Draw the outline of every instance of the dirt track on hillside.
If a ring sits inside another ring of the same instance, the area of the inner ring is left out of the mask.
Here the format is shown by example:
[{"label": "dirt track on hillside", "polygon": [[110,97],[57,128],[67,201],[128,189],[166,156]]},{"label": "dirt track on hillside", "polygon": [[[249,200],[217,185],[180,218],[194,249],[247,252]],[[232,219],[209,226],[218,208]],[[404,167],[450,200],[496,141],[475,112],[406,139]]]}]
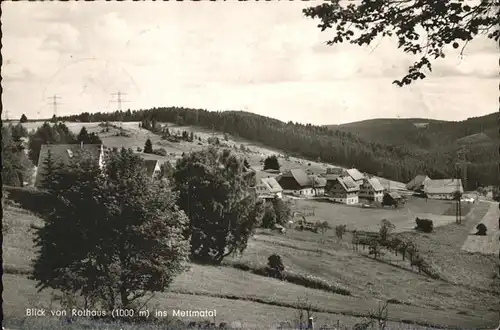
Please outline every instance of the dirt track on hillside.
[{"label": "dirt track on hillside", "polygon": [[498,220],[500,213],[497,203],[491,203],[488,211],[482,219],[477,224],[481,223],[485,224],[488,230],[486,236],[477,236],[473,234],[476,232],[475,224],[461,249],[472,253],[491,254],[495,255],[499,253],[500,247],[500,231],[498,227]]}]

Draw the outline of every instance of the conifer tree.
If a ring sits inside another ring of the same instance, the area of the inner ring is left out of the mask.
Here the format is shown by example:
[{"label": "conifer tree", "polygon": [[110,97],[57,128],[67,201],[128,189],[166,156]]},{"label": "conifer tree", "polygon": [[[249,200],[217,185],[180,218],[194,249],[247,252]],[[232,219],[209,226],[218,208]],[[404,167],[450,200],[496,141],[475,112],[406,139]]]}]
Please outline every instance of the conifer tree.
[{"label": "conifer tree", "polygon": [[144,153],[153,153],[153,148],[152,143],[150,139],[147,139],[145,143],[144,149]]}]

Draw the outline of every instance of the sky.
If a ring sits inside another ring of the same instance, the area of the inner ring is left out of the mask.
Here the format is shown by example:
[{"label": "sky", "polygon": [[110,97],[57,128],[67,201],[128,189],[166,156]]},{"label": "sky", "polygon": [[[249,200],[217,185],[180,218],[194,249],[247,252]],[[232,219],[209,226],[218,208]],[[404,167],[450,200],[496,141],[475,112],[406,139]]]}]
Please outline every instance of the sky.
[{"label": "sky", "polygon": [[481,38],[471,42],[462,57],[454,50],[436,63],[428,78],[401,89],[390,82],[402,78],[415,59],[399,50],[392,39],[383,39],[366,48],[347,44],[328,46],[324,43],[332,37],[333,31],[320,32],[317,21],[303,16],[302,9],[319,2],[90,2],[67,2],[2,2],[2,56],[3,118],[19,118],[23,112],[30,118],[50,118],[54,111],[51,96],[57,95],[57,115],[118,110],[117,93],[122,92],[122,109],[142,109],[165,106],[180,106],[216,110],[244,110],[286,121],[316,124],[339,124],[375,118],[429,118],[445,120],[461,120],[498,111],[498,47],[494,42]]}]

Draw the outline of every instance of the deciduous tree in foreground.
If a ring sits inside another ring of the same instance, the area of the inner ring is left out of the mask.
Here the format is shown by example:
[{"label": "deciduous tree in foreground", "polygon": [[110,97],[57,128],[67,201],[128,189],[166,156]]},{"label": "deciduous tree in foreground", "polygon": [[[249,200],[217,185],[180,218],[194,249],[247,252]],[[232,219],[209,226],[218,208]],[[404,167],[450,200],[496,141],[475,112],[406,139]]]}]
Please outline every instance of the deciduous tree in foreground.
[{"label": "deciduous tree in foreground", "polygon": [[131,307],[135,301],[151,292],[164,291],[176,275],[185,270],[189,255],[189,243],[183,236],[188,220],[185,214],[176,205],[176,196],[159,181],[152,183],[147,176],[141,159],[133,155],[131,150],[122,149],[113,153],[102,170],[88,158],[72,163],[59,176],[58,189],[53,190],[59,201],[53,213],[46,218],[45,226],[37,231],[35,242],[38,252],[34,265],[33,279],[37,281],[38,289],[52,288],[83,297],[94,306],[113,308],[118,306]]},{"label": "deciduous tree in foreground", "polygon": [[253,230],[260,225],[263,214],[263,203],[257,201],[253,195],[248,193],[248,184],[245,176],[249,174],[244,169],[243,161],[229,150],[219,151],[213,147],[186,155],[178,161],[173,177],[175,190],[179,192],[179,205],[189,217],[189,230],[185,235],[190,237],[191,247],[191,258],[196,261],[206,263],[220,264],[224,257],[236,252],[243,252],[247,245],[248,240]]},{"label": "deciduous tree in foreground", "polygon": [[332,0],[320,5],[304,9],[305,16],[312,18],[318,18],[322,22],[317,26],[323,31],[332,28],[335,32],[334,39],[327,41],[328,45],[347,42],[360,46],[369,45],[379,37],[393,37],[398,39],[398,47],[406,53],[415,55],[418,59],[409,69],[408,74],[400,80],[392,82],[399,86],[408,85],[414,80],[426,78],[423,69],[433,70],[431,62],[439,58],[444,58],[446,45],[450,45],[454,48],[463,51],[469,42],[481,34],[498,43],[500,34],[499,29],[499,0],[462,1],[437,0],[400,0],[396,1],[366,0],[353,2],[349,1]]}]

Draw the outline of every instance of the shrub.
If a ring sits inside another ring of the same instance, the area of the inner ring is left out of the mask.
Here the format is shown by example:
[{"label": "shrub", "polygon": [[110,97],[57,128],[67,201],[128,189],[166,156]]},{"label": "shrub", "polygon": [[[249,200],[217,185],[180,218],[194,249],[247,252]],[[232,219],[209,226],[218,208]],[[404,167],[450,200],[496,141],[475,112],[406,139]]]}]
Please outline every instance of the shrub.
[{"label": "shrub", "polygon": [[416,221],[416,229],[420,231],[422,231],[426,233],[429,233],[433,231],[433,221],[428,219],[419,219],[417,216]]},{"label": "shrub", "polygon": [[335,228],[336,237],[340,240],[342,240],[343,237],[346,232],[346,226],[345,224],[343,225],[337,225]]},{"label": "shrub", "polygon": [[487,233],[487,228],[485,224],[481,223],[476,226],[476,231],[477,229],[476,235],[483,236],[485,236]]},{"label": "shrub", "polygon": [[[335,284],[329,282],[321,278],[309,275],[305,275],[297,273],[290,271],[284,270],[282,280],[309,288],[321,290],[329,292],[346,296],[351,296],[350,291]],[[264,267],[257,265],[253,263],[237,262],[230,262],[231,267],[245,271],[249,271],[256,275],[265,276],[272,276],[269,272],[268,266]]]},{"label": "shrub", "polygon": [[384,218],[381,222],[381,226],[379,232],[379,236],[381,244],[386,245],[384,244],[388,242],[389,236],[394,229],[395,227],[392,223],[385,219]]},{"label": "shrub", "polygon": [[168,153],[167,152],[164,148],[160,148],[158,149],[154,149],[152,153],[160,156],[167,156]]},{"label": "shrub", "polygon": [[272,254],[272,255],[268,257],[268,262],[267,266],[269,273],[272,277],[280,278],[284,278],[284,274],[285,267],[280,256],[277,254]]}]

